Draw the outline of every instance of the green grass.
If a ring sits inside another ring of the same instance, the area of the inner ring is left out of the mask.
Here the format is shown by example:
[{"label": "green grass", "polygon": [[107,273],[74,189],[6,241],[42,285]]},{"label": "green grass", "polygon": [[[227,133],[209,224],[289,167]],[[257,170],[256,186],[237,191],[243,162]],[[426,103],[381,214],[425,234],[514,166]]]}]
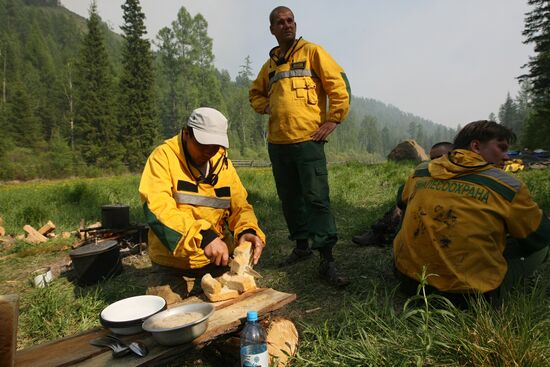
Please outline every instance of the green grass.
[{"label": "green grass", "polygon": [[[283,269],[277,268],[276,263],[293,248],[288,235],[270,169],[239,169],[240,176],[248,191],[261,225],[268,236],[267,246],[257,269],[264,276],[259,285],[297,294],[299,298],[278,313],[296,320],[301,335],[301,344],[293,366],[550,366],[550,299],[548,290],[543,286],[550,273],[548,265],[539,272],[540,284],[514,295],[502,308],[494,309],[483,303],[475,304],[472,311],[458,310],[433,297],[419,295],[417,302],[411,304],[396,290],[398,283],[392,272],[391,248],[358,247],[351,243],[351,237],[363,231],[393,205],[397,188],[414,168],[412,164],[385,163],[365,166],[360,163],[330,166],[331,198],[340,236],[334,252],[338,263],[353,281],[345,291],[333,289],[319,281],[317,275],[318,260],[314,259]],[[40,245],[30,245],[20,242],[9,251],[0,252],[0,294],[17,293],[21,294],[18,348],[26,347],[83,331],[99,324],[97,315],[102,308],[114,301],[125,297],[144,293],[149,262],[146,257],[126,259],[123,274],[95,286],[82,288],[75,285],[70,277],[58,277],[48,289],[35,289],[30,286],[29,273],[37,268],[68,259],[68,247],[72,240],[56,240]],[[37,227],[51,219],[62,231],[75,231],[83,218],[87,224],[100,220],[102,204],[123,203],[130,205],[131,221],[135,223],[144,222],[137,190],[140,177],[134,176],[22,183],[0,186],[0,215],[9,234],[23,233],[22,226],[28,223]],[[536,201],[546,208],[550,207],[550,170],[532,171],[518,174],[528,185]]]}]

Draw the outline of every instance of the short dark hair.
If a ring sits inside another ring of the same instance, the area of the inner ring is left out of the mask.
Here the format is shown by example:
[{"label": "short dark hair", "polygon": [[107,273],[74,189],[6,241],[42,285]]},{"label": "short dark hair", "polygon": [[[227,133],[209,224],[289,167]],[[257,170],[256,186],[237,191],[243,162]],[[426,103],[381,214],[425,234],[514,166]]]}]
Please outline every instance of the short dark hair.
[{"label": "short dark hair", "polygon": [[438,148],[443,146],[449,148],[451,150],[453,147],[453,143],[445,141],[443,142],[439,142],[434,144],[430,149],[430,150]]},{"label": "short dark hair", "polygon": [[270,25],[273,25],[273,23],[277,14],[278,13],[282,11],[289,11],[294,15],[291,9],[285,6],[278,6],[272,10],[269,16]]},{"label": "short dark hair", "polygon": [[472,140],[478,140],[481,142],[486,142],[493,139],[506,140],[510,145],[514,143],[517,138],[514,132],[510,129],[496,122],[487,120],[482,120],[469,123],[460,130],[454,140],[454,149],[468,149]]}]

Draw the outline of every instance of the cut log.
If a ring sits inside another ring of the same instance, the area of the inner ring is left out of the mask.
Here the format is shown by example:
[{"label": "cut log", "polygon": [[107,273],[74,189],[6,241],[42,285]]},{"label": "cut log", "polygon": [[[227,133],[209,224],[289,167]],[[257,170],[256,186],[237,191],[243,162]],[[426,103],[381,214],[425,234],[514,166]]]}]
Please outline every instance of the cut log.
[{"label": "cut log", "polygon": [[0,226],[0,237],[5,236],[5,232],[6,234],[4,227]]},{"label": "cut log", "polygon": [[0,330],[3,330],[0,334],[0,366],[13,367],[14,365],[17,342],[18,308],[18,295],[0,295]]},{"label": "cut log", "polygon": [[[270,360],[269,366],[281,367],[285,367],[289,365],[289,358],[296,353],[298,342],[298,332],[293,322],[287,319],[280,317],[275,317],[270,320],[268,319],[261,320],[260,323],[266,330],[266,338]],[[211,345],[214,353],[208,353],[215,355],[217,360],[215,365],[232,366],[239,365],[240,357],[240,338],[237,336],[230,336],[230,337],[214,341]]]},{"label": "cut log", "polygon": [[23,234],[19,234],[17,235],[16,235],[15,239],[18,240],[22,241],[23,240],[25,239],[25,235]]},{"label": "cut log", "polygon": [[71,237],[71,233],[69,232],[62,232],[61,234],[61,238],[66,239],[70,238]]},{"label": "cut log", "polygon": [[47,242],[48,239],[31,226],[26,224],[23,228],[28,234],[26,241],[30,243],[38,243]]},{"label": "cut log", "polygon": [[288,359],[296,353],[299,338],[297,330],[293,322],[290,320],[280,317],[276,317],[272,319],[267,331],[267,336],[268,352],[271,359],[270,366],[285,367],[288,365]]},{"label": "cut log", "polygon": [[38,230],[38,232],[44,236],[53,231],[56,227],[54,223],[50,221],[47,222],[47,223]]}]

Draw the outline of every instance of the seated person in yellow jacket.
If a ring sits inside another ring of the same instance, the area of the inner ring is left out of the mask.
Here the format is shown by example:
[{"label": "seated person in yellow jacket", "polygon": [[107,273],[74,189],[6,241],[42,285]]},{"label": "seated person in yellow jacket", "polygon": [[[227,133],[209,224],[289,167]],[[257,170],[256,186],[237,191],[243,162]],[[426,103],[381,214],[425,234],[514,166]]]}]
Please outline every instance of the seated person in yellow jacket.
[{"label": "seated person in yellow jacket", "polygon": [[[398,196],[399,205],[406,207],[402,226],[393,243],[394,263],[405,289],[414,292],[424,268],[427,274],[436,274],[427,278],[428,289],[443,293],[450,299],[463,304],[465,294],[477,293],[485,295],[489,300],[498,302],[506,292],[522,278],[528,275],[547,259],[550,236],[550,220],[532,199],[526,185],[500,169],[503,160],[507,159],[506,151],[516,138],[511,130],[492,121],[478,121],[467,124],[455,137],[453,152],[432,161],[420,163]],[[514,240],[507,242],[507,236]]]},{"label": "seated person in yellow jacket", "polygon": [[228,147],[227,120],[220,112],[212,108],[202,107],[193,111],[182,131],[156,148],[149,157],[142,174],[139,190],[146,218],[150,228],[148,238],[149,254],[152,264],[147,293],[162,296],[170,303],[178,302],[187,296],[194,279],[199,279],[208,272],[217,277],[226,271],[230,253],[235,244],[224,235],[229,229],[236,243],[248,241],[254,245],[253,262],[257,263],[265,243],[265,236],[259,227],[252,207],[247,200],[247,193],[226,153]]},{"label": "seated person in yellow jacket", "polygon": [[[375,222],[367,232],[352,237],[352,242],[360,246],[383,246],[387,244],[391,244],[399,228],[402,217],[402,209],[397,206],[394,206],[385,213],[382,218]],[[429,154],[430,160],[435,159],[447,154],[452,148],[452,143],[444,141],[434,144],[431,148]],[[398,190],[402,190],[401,186]]]}]

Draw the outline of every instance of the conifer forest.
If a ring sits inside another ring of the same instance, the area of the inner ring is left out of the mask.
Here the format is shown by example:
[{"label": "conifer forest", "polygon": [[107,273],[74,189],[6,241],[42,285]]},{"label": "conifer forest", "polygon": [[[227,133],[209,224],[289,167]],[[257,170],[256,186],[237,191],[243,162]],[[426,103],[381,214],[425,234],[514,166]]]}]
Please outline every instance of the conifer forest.
[{"label": "conifer forest", "polygon": [[[3,138],[0,147],[0,180],[21,180],[140,172],[153,147],[179,131],[194,107],[208,106],[218,109],[228,117],[230,129],[230,158],[267,160],[267,117],[254,112],[248,103],[248,88],[254,76],[250,57],[244,54],[239,72],[235,75],[214,66],[213,41],[208,34],[208,21],[201,14],[191,15],[183,6],[171,22],[154,35],[147,35],[144,23],[145,17],[138,0],[126,0],[121,9],[124,21],[120,29],[110,29],[101,19],[93,2],[87,20],[67,10],[56,0],[0,0],[0,126]],[[350,113],[343,128],[336,130],[327,146],[330,161],[381,161],[398,142],[413,138],[426,149],[438,141],[452,140],[457,130],[406,112],[380,101],[353,95]],[[550,11],[544,0],[528,0],[532,10],[525,16],[524,42],[534,45],[535,54],[518,77],[521,88],[517,96],[508,95],[497,113],[487,117],[514,129],[519,137],[517,148],[550,148],[550,27],[547,21]]]}]

